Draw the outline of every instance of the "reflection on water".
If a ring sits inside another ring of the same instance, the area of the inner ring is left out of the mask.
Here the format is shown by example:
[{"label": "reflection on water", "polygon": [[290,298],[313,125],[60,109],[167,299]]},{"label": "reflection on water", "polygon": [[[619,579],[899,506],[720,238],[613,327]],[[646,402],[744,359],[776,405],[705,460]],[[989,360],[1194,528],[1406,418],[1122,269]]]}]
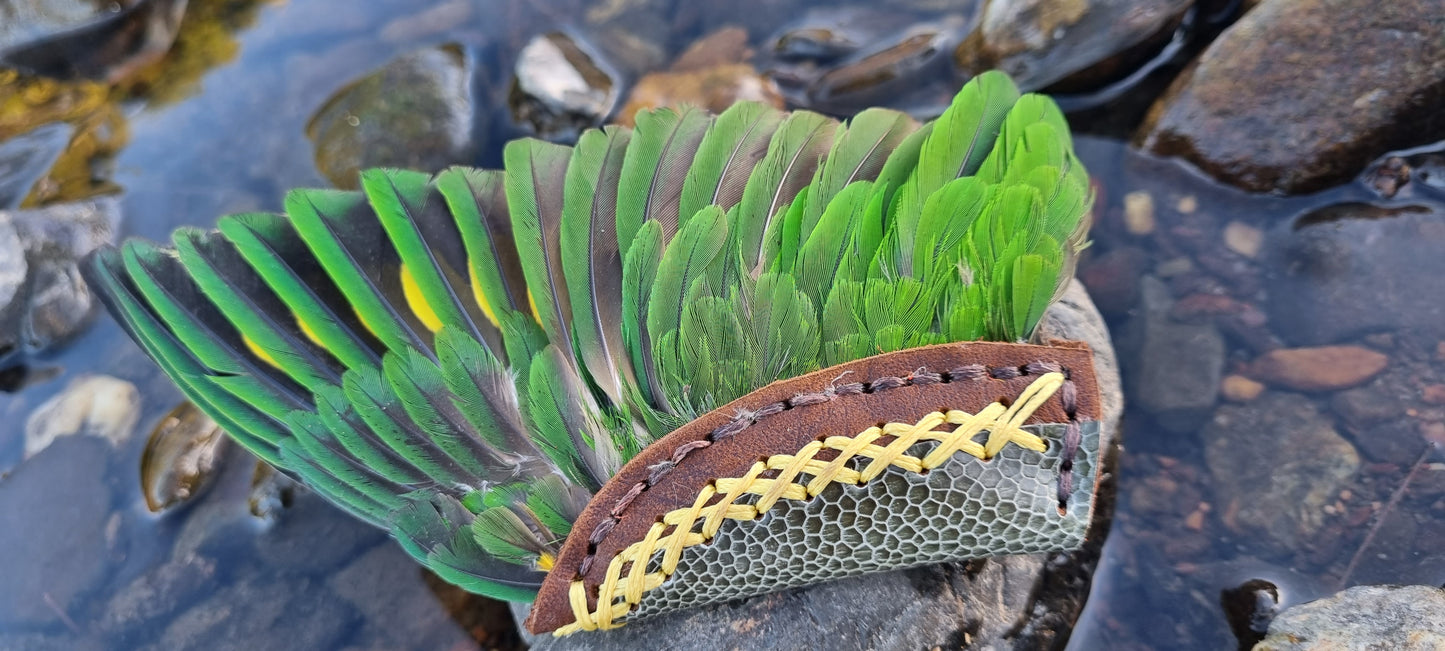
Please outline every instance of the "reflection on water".
[{"label": "reflection on water", "polygon": [[[1247,195],[1208,182],[1178,164],[1137,154],[1113,139],[1080,138],[1080,152],[1096,178],[1100,206],[1094,244],[1079,271],[1115,331],[1129,395],[1116,516],[1072,648],[1227,648],[1271,611],[1362,583],[1445,583],[1445,562],[1431,545],[1445,535],[1445,316],[1439,303],[1445,271],[1437,154],[1416,151],[1371,169],[1367,181],[1296,199]],[[129,66],[117,82],[55,81],[0,69],[0,208],[47,205],[108,194],[121,196],[121,234],[161,239],[179,225],[211,225],[219,214],[277,209],[287,188],[344,183],[355,168],[371,165],[497,164],[502,142],[559,126],[516,118],[513,72],[519,54],[540,34],[560,32],[608,64],[578,82],[626,88],[652,72],[689,84],[717,78],[778,85],[749,90],[827,111],[881,103],[926,112],[955,87],[952,56],[979,16],[977,4],[894,0],[886,8],[806,9],[801,3],[736,0],[728,11],[669,0],[482,2],[191,0],[168,55]],[[257,465],[235,446],[210,446],[205,423],[176,409],[181,395],[110,320],[102,318],[58,348],[38,349],[0,377],[0,648],[508,648],[518,644],[504,610],[425,577],[391,542]],[[734,22],[735,14],[749,37],[713,59],[680,59],[689,42]],[[146,434],[162,425],[171,472],[140,472]],[[1166,43],[1179,17],[1148,27],[1135,43]],[[1092,114],[1076,125],[1084,132],[1117,132],[1119,126]],[[767,80],[734,69],[748,47]],[[1104,88],[1128,75],[1113,68],[1096,81]],[[1064,86],[1072,94],[1090,78],[1074,76]],[[1063,52],[1092,51],[1098,44],[1079,42]],[[1288,351],[1332,343],[1329,353]]]}]

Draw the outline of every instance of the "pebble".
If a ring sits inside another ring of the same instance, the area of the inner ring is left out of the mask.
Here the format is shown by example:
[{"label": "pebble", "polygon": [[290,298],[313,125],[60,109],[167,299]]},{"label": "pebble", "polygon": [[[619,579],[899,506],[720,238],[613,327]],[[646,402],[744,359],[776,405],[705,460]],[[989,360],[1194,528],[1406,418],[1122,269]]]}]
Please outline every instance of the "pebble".
[{"label": "pebble", "polygon": [[523,48],[518,57],[510,100],[513,118],[519,123],[530,125],[535,133],[546,138],[560,138],[600,124],[611,112],[617,102],[619,84],[603,62],[566,33],[555,32],[535,37]]},{"label": "pebble", "polygon": [[1265,385],[1242,375],[1230,374],[1223,379],[1221,385],[1221,394],[1223,398],[1232,402],[1248,402],[1257,398],[1265,389]]},{"label": "pebble", "polygon": [[618,117],[618,124],[632,126],[635,114],[640,110],[687,105],[697,106],[718,114],[738,101],[756,101],[781,109],[785,107],[774,81],[759,74],[751,65],[739,63],[683,72],[650,73],[638,81]]},{"label": "pebble", "polygon": [[1124,221],[1126,230],[1131,234],[1140,236],[1152,233],[1156,227],[1155,211],[1152,195],[1145,191],[1133,191],[1124,196]]},{"label": "pebble", "polygon": [[1365,383],[1385,369],[1390,359],[1384,354],[1358,346],[1341,345],[1285,349],[1278,349],[1264,354],[1250,364],[1247,374],[1259,381],[1284,388],[1302,391],[1334,391],[1351,388]]},{"label": "pebble", "polygon": [[1236,253],[1247,258],[1253,259],[1258,257],[1264,242],[1264,234],[1260,229],[1237,221],[1231,221],[1225,227],[1223,233],[1224,242],[1227,248]]},{"label": "pebble", "polygon": [[134,384],[105,375],[92,375],[76,379],[60,393],[38,406],[25,422],[25,458],[31,458],[52,444],[57,438],[80,434],[102,438],[117,446],[127,440],[133,433],[140,414],[140,395]]}]

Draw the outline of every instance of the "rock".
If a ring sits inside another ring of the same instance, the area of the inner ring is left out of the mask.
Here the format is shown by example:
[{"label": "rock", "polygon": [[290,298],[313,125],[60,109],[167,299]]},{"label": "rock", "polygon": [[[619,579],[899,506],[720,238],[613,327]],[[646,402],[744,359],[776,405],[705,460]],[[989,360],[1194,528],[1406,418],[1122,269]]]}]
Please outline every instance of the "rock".
[{"label": "rock", "polygon": [[[64,5],[87,4],[95,15],[93,19],[82,19],[35,40],[0,47],[0,64],[44,76],[63,79],[85,78],[115,83],[165,54],[175,40],[188,0],[133,0],[108,11],[96,11],[101,5],[89,3],[74,3],[67,0]],[[30,4],[32,0],[23,0],[22,4]]]},{"label": "rock", "polygon": [[107,440],[113,446],[119,446],[133,434],[140,412],[140,395],[135,385],[103,374],[77,378],[61,392],[35,409],[25,423],[25,455],[27,459],[37,454],[61,437],[83,434]]},{"label": "rock", "polygon": [[227,445],[223,429],[190,402],[184,402],[164,417],[151,434],[141,458],[141,488],[148,508],[153,512],[159,512],[198,496],[207,486]]},{"label": "rock", "polygon": [[1155,211],[1152,195],[1145,191],[1135,191],[1124,195],[1124,224],[1128,233],[1138,236],[1147,235],[1153,232],[1156,227]]},{"label": "rock", "polygon": [[[24,253],[24,246],[9,215],[0,211],[0,313],[6,312],[25,281],[27,274],[28,266]],[[4,345],[0,343],[0,351],[3,351]]]},{"label": "rock", "polygon": [[330,596],[320,585],[306,579],[284,580],[251,577],[239,580],[216,591],[208,598],[170,621],[157,644],[148,648],[169,651],[197,650],[220,651],[262,649],[315,649],[334,648],[356,626],[357,616],[350,606]]},{"label": "rock", "polygon": [[255,536],[256,553],[268,566],[314,573],[324,573],[340,566],[385,539],[385,532],[362,522],[328,503],[318,495],[309,492],[298,495],[291,506],[279,514],[276,524],[263,535]]},{"label": "rock", "polygon": [[1445,104],[1445,23],[1417,18],[1439,13],[1437,0],[1409,0],[1385,5],[1367,0],[1266,0],[1222,33],[1156,103],[1138,133],[1143,146],[1159,154],[1183,157],[1223,181],[1249,191],[1299,193],[1315,191],[1350,179],[1381,153],[1441,139],[1445,128],[1426,107]]},{"label": "rock", "polygon": [[1259,642],[1267,632],[1268,627],[1278,613],[1280,596],[1278,587],[1268,581],[1260,579],[1251,579],[1236,587],[1222,590],[1220,600],[1231,629],[1242,648]]},{"label": "rock", "polygon": [[733,26],[720,29],[706,35],[689,45],[672,63],[669,69],[673,72],[686,72],[706,69],[723,65],[746,62],[752,56],[752,51],[748,44],[749,38],[747,31],[741,28]]},{"label": "rock", "polygon": [[1346,345],[1283,349],[1277,349],[1263,354],[1250,364],[1247,374],[1257,380],[1280,387],[1300,391],[1338,391],[1363,384],[1385,369],[1390,359],[1384,354],[1358,346]]},{"label": "rock", "polygon": [[1223,379],[1221,385],[1221,396],[1233,402],[1248,402],[1258,397],[1265,389],[1264,385],[1243,375],[1231,374]]},{"label": "rock", "polygon": [[0,46],[0,51],[81,25],[103,15],[96,3],[85,0],[14,0],[6,3],[0,14]]},{"label": "rock", "polygon": [[1269,633],[1253,651],[1340,651],[1390,649],[1422,651],[1445,648],[1445,590],[1430,586],[1358,586],[1343,591],[1331,597],[1289,608],[1274,619],[1269,628]]},{"label": "rock", "polygon": [[104,533],[111,515],[111,492],[104,482],[112,450],[107,443],[92,437],[71,437],[57,442],[21,465],[0,483],[0,564],[0,629],[15,626],[61,626],[63,615],[79,604],[81,597],[101,585],[111,570],[111,553]]},{"label": "rock", "polygon": [[[1066,638],[1087,590],[1087,581],[1075,582],[1070,590],[1041,591],[1041,582],[1056,571],[1068,576],[1091,575],[1093,566],[1086,553],[1076,553],[1004,557],[966,563],[943,564],[863,576],[765,595],[725,604],[674,612],[603,634],[585,633],[563,638],[545,636],[526,640],[538,651],[577,649],[647,649],[776,648],[879,649],[958,648],[970,643],[977,648],[1052,648]],[[1123,399],[1112,349],[1104,322],[1079,283],[1074,283],[1045,316],[1040,329],[1045,337],[1084,340],[1093,348],[1104,413],[1101,449],[1112,448]],[[527,616],[527,605],[513,604],[514,617],[520,622]],[[867,602],[866,614],[857,604]]]},{"label": "rock", "polygon": [[[78,261],[89,252],[105,244],[114,243],[120,219],[119,202],[112,197],[98,200],[48,206],[35,210],[0,212],[0,254],[9,249],[13,255],[14,245],[7,232],[11,227],[24,252],[24,262],[5,254],[0,261],[0,365],[4,365],[7,357],[39,352],[70,337],[87,324],[93,313],[94,299],[79,273]],[[24,280],[17,285],[13,282],[17,274],[24,274]],[[9,300],[3,300],[8,290]]]},{"label": "rock", "polygon": [[1445,211],[1417,206],[1384,209],[1366,204],[1343,204],[1305,216],[1293,225],[1285,224],[1269,231],[1263,258],[1270,298],[1268,317],[1281,337],[1293,343],[1305,345],[1341,342],[1370,332],[1410,331],[1445,340],[1445,303],[1420,298],[1445,295],[1445,233]]},{"label": "rock", "polygon": [[[43,178],[63,152],[76,129],[65,123],[50,123],[0,143],[0,210],[12,210],[19,207],[34,185]],[[4,296],[0,296],[0,305],[5,302]]]},{"label": "rock", "polygon": [[1087,288],[1101,312],[1111,318],[1123,316],[1138,303],[1140,279],[1151,262],[1150,255],[1138,247],[1127,246],[1111,249],[1097,256],[1087,252],[1079,264],[1078,278]]},{"label": "rock", "polygon": [[1222,336],[1213,323],[1178,323],[1170,317],[1174,302],[1167,287],[1155,277],[1146,276],[1141,283],[1141,306],[1128,327],[1129,333],[1122,339],[1134,342],[1133,355],[1125,354],[1132,362],[1132,396],[1136,404],[1156,417],[1161,425],[1173,431],[1189,431],[1200,426],[1216,403],[1224,365],[1225,347]]},{"label": "rock", "polygon": [[1263,244],[1264,233],[1257,228],[1238,221],[1230,221],[1223,230],[1223,238],[1225,246],[1230,250],[1244,257],[1253,259],[1258,256]]},{"label": "rock", "polygon": [[401,55],[369,75],[337,91],[309,120],[305,133],[314,145],[316,168],[339,188],[358,188],[357,171],[370,167],[389,166],[437,172],[449,165],[471,163],[479,149],[478,134],[486,134],[486,125],[478,122],[483,114],[472,95],[472,68],[459,46],[445,45]]},{"label": "rock", "polygon": [[1262,537],[1264,542],[1285,551],[1296,551],[1322,528],[1325,506],[1333,502],[1340,491],[1348,486],[1361,461],[1354,447],[1337,433],[1330,418],[1319,413],[1312,400],[1297,394],[1269,393],[1245,405],[1222,405],[1200,434],[1206,446],[1206,462],[1219,500],[1227,511],[1235,509],[1235,519],[1242,530]]},{"label": "rock", "polygon": [[106,603],[100,619],[100,627],[113,634],[142,627],[165,617],[181,613],[198,596],[215,588],[216,562],[208,559],[192,555],[151,568],[115,593]]},{"label": "rock", "polygon": [[360,637],[389,648],[444,649],[465,648],[472,639],[448,615],[422,579],[423,569],[395,544],[382,544],[367,552],[328,578],[326,582],[332,592],[354,607],[365,618]]},{"label": "rock", "polygon": [[617,103],[619,85],[607,64],[567,34],[555,32],[533,38],[519,54],[509,100],[514,121],[529,125],[538,136],[545,138],[561,138],[572,137],[589,127],[600,125]]},{"label": "rock", "polygon": [[784,108],[783,99],[772,81],[760,75],[751,65],[738,63],[685,72],[651,73],[639,80],[632,90],[618,118],[618,123],[631,126],[635,115],[639,110],[688,105],[697,106],[719,114],[734,103],[741,101],[758,101],[780,109]]},{"label": "rock", "polygon": [[995,68],[1009,73],[1023,90],[1038,90],[1136,46],[1172,32],[1192,3],[1188,0],[1022,0],[1011,2],[987,2],[979,25],[955,50],[954,59],[960,69],[972,76]]}]

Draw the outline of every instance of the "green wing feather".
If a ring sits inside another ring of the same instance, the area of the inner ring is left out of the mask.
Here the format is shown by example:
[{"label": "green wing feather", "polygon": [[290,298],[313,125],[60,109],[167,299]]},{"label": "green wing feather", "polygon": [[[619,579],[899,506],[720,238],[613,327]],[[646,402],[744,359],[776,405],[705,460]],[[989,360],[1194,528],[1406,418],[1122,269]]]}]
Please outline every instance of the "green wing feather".
[{"label": "green wing feather", "polygon": [[1006,76],[990,72],[968,83],[938,120],[920,125],[898,112],[872,108],[842,125],[828,117],[742,102],[715,118],[697,109],[642,111],[635,129],[588,130],[573,148],[526,139],[506,145],[503,171],[451,168],[434,177],[400,170],[365,170],[359,192],[296,189],[285,198],[286,215],[251,214],[224,217],[214,233],[181,228],[169,249],[138,241],[96,253],[84,267],[85,276],[123,327],[191,399],[247,448],[354,515],[389,530],[409,553],[445,579],[474,592],[510,600],[530,600],[587,500],[640,447],[705,412],[778,379],[900,348],[966,339],[1027,340],[1070,278],[1087,235],[1092,197],[1087,173],[1074,154],[1064,117],[1047,97],[1020,94]]}]

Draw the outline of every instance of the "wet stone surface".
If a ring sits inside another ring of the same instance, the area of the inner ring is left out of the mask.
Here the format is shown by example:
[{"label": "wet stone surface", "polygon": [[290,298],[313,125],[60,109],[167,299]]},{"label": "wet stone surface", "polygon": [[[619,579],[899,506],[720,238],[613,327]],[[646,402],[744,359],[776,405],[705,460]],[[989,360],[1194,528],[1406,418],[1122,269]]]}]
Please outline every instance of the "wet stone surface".
[{"label": "wet stone surface", "polygon": [[307,124],[307,135],[314,145],[316,166],[337,188],[357,188],[359,170],[370,167],[391,166],[438,172],[449,165],[470,163],[479,150],[478,134],[484,134],[486,126],[473,96],[473,71],[465,55],[459,46],[443,46],[406,54],[335,93]]},{"label": "wet stone surface", "polygon": [[1155,106],[1139,132],[1139,141],[1150,151],[1186,159],[1225,182],[1255,192],[1306,193],[1348,180],[1379,154],[1394,149],[1429,143],[1445,136],[1445,125],[1430,108],[1445,102],[1445,22],[1419,19],[1440,12],[1435,0],[1410,0],[1383,5],[1369,0],[1265,0],[1219,36]]},{"label": "wet stone surface", "polygon": [[517,123],[529,125],[536,135],[546,138],[574,138],[582,129],[600,125],[611,112],[617,100],[619,83],[607,64],[568,34],[556,32],[534,38],[519,53],[509,98],[512,116]]},{"label": "wet stone surface", "polygon": [[1268,635],[1255,647],[1255,651],[1304,651],[1312,649],[1378,649],[1425,650],[1445,647],[1445,590],[1434,586],[1360,586],[1342,592],[1329,598],[1293,607],[1284,611],[1270,625]]},{"label": "wet stone surface", "polygon": [[1134,349],[1123,353],[1131,363],[1128,384],[1133,399],[1138,406],[1154,415],[1162,426],[1175,431],[1190,431],[1203,423],[1217,399],[1225,355],[1224,340],[1216,327],[1209,323],[1183,323],[1171,318],[1174,303],[1166,286],[1156,278],[1146,276],[1141,285],[1141,305],[1129,327]]}]

